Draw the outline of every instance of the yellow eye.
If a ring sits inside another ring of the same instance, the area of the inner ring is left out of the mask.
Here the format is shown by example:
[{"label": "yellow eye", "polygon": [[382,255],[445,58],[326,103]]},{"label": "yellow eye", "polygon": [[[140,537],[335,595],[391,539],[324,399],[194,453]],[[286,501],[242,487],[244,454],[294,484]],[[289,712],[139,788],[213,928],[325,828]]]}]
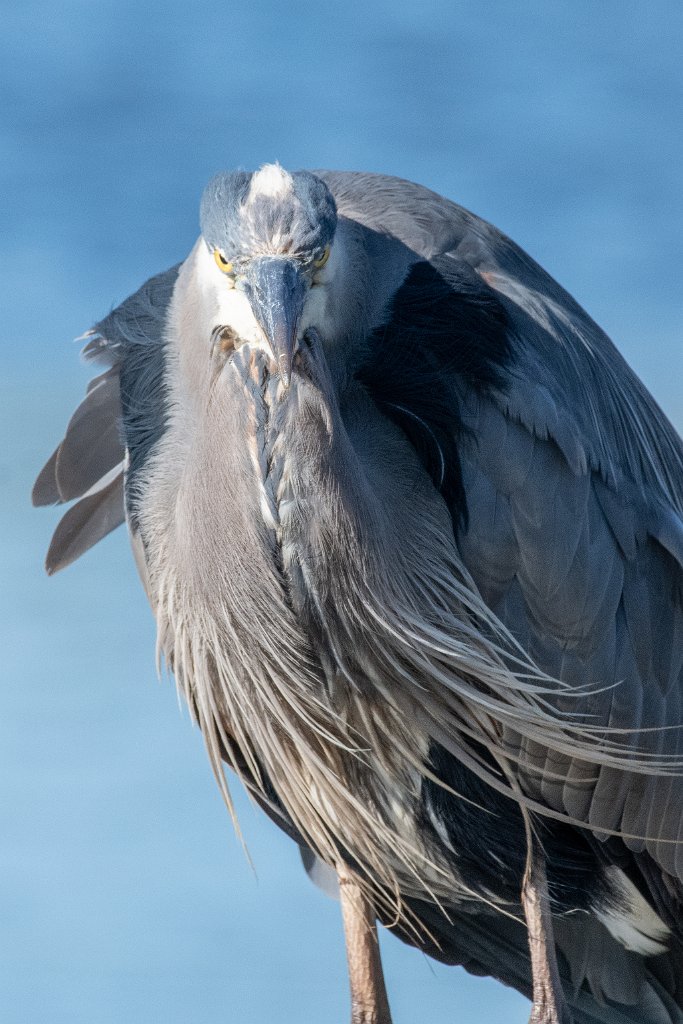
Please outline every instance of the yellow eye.
[{"label": "yellow eye", "polygon": [[330,254],[330,245],[327,245],[323,253],[319,259],[313,261],[313,264],[316,269],[320,269],[325,266],[329,258]]},{"label": "yellow eye", "polygon": [[233,264],[225,258],[219,249],[214,249],[213,252],[214,258],[217,265],[222,272],[228,274],[233,271]]}]

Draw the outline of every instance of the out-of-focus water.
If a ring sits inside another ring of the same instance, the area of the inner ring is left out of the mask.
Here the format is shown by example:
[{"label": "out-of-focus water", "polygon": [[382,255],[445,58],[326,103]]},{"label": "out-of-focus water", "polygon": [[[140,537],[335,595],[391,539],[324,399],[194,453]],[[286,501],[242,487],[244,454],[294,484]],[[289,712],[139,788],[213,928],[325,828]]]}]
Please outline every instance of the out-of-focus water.
[{"label": "out-of-focus water", "polygon": [[[154,682],[154,629],[121,532],[54,580],[43,576],[41,562],[57,513],[29,510],[29,486],[82,392],[86,374],[70,341],[153,273],[183,258],[197,235],[197,201],[207,178],[218,169],[279,159],[286,167],[323,166],[387,171],[426,183],[500,225],[567,286],[616,341],[680,429],[683,423],[682,274],[683,256],[682,8],[679,2],[554,2],[349,2],[337,5],[254,1],[245,4],[92,2],[3,4],[0,71],[3,122],[0,205],[1,396],[0,525],[2,712],[0,723],[0,1020],[15,1024],[187,1024],[343,1021],[346,1011],[345,965],[338,908],[307,884],[291,844],[237,796],[256,875],[246,862],[211,780],[198,734],[177,706],[171,684]],[[523,1022],[529,1012],[524,1000],[494,984],[433,964],[386,935],[383,944],[396,1022]]]}]

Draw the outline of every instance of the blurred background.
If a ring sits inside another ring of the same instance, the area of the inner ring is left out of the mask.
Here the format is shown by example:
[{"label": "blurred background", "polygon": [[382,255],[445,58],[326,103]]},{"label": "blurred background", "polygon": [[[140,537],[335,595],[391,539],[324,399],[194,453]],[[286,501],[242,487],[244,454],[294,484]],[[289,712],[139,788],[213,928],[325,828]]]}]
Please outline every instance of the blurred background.
[{"label": "blurred background", "polygon": [[[0,736],[0,1020],[9,1024],[240,1024],[345,1022],[347,987],[339,909],[306,881],[294,846],[236,793],[253,871],[240,848],[209,772],[201,739],[175,698],[172,680],[155,681],[153,624],[121,530],[53,580],[43,575],[42,562],[58,512],[29,508],[30,483],[55,444],[88,379],[72,341],[149,276],[183,258],[196,238],[199,195],[214,171],[279,159],[286,167],[331,167],[389,172],[425,183],[499,225],[559,279],[610,334],[680,430],[683,425],[683,126],[683,6],[670,2],[505,0],[348,0],[343,4],[251,0],[242,4],[70,0],[17,4],[3,0],[0,64],[2,136],[0,168],[0,431],[0,622],[2,657]],[[434,964],[385,933],[382,942],[396,1024],[522,1024],[529,1004],[494,983]]]}]

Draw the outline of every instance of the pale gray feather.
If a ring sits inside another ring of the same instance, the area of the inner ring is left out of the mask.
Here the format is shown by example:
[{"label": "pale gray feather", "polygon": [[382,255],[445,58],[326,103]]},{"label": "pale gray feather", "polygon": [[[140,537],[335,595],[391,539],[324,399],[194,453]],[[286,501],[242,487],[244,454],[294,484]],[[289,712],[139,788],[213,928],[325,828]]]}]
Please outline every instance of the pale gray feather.
[{"label": "pale gray feather", "polygon": [[93,486],[108,472],[123,459],[124,449],[120,435],[120,422],[121,404],[118,372],[109,370],[90,387],[87,395],[70,420],[65,437],[58,450],[56,465],[56,481],[62,501],[68,501],[78,497]]},{"label": "pale gray feather", "polygon": [[62,499],[57,483],[56,466],[59,449],[57,447],[37,477],[32,490],[32,504],[37,507],[52,505],[60,503]]},{"label": "pale gray feather", "polygon": [[74,561],[123,522],[125,518],[123,502],[123,471],[117,473],[106,485],[82,498],[72,506],[61,520],[53,536],[46,559],[47,572],[51,574],[65,567]]}]

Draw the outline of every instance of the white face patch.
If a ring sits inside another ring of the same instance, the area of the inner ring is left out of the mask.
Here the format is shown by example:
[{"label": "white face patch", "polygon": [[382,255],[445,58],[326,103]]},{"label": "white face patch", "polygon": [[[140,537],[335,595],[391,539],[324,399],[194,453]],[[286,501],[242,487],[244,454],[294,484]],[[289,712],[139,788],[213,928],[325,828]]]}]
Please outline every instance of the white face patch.
[{"label": "white face patch", "polygon": [[200,242],[195,251],[195,269],[196,279],[203,297],[203,307],[208,318],[204,330],[204,335],[208,339],[216,326],[230,326],[243,341],[260,344],[267,349],[267,345],[262,331],[256,320],[246,295],[238,288],[234,287],[228,278],[218,268],[212,255],[207,249],[204,243]]},{"label": "white face patch", "polygon": [[[221,272],[202,238],[190,258],[198,294],[202,336],[209,339],[215,326],[231,327],[240,338],[269,352],[270,348],[255,317],[247,297],[230,276]],[[331,253],[326,265],[314,274],[313,285],[307,292],[299,323],[298,338],[309,328],[315,328],[327,344],[332,344],[345,329],[344,312],[355,308],[353,303],[341,304],[337,301],[338,295],[344,293],[346,247],[343,233],[339,232],[331,247]]]},{"label": "white face patch", "polygon": [[258,196],[266,196],[272,198],[282,198],[292,193],[293,189],[293,180],[290,174],[278,164],[264,164],[252,177],[249,192],[246,199],[247,206]]}]

